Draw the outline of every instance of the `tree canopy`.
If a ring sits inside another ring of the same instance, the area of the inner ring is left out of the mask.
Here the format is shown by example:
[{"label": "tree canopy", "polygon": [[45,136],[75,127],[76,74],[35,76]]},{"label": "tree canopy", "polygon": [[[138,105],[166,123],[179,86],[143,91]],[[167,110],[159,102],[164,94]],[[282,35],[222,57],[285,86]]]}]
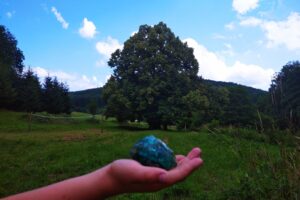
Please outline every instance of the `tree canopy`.
[{"label": "tree canopy", "polygon": [[144,25],[140,26],[139,31],[127,40],[124,44],[124,48],[113,53],[108,63],[114,70],[112,77],[104,87],[103,95],[107,104],[106,115],[114,116],[121,120],[144,120],[148,122],[151,128],[158,128],[162,125],[165,127],[170,124],[174,124],[181,112],[181,107],[183,104],[183,97],[187,95],[190,91],[195,90],[201,79],[197,76],[198,70],[198,63],[194,56],[192,47],[191,49],[177,37],[174,34],[164,23],[160,22],[159,24],[152,26]]},{"label": "tree canopy", "polygon": [[20,77],[22,73],[24,66],[23,64],[24,56],[21,50],[17,46],[17,41],[14,37],[4,26],[0,25],[0,108],[12,107],[17,94],[16,95],[15,84]]},{"label": "tree canopy", "polygon": [[286,128],[288,127],[292,129],[296,130],[300,128],[300,64],[299,60],[294,62],[289,62],[282,68],[280,72],[275,75],[272,81],[269,91],[270,92],[275,115],[278,121],[279,126],[282,128]]}]

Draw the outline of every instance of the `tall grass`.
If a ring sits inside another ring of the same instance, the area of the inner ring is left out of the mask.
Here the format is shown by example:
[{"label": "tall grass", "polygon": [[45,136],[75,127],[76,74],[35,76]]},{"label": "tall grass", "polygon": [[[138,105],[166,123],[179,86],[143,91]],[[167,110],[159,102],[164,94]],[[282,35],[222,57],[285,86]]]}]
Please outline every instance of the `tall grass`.
[{"label": "tall grass", "polygon": [[[238,184],[228,189],[224,190],[220,198],[221,199],[241,200],[244,199],[270,199],[279,200],[283,199],[290,200],[296,200],[300,199],[300,141],[295,143],[296,145],[291,147],[282,142],[278,144],[279,148],[279,154],[274,160],[274,156],[264,145],[254,150],[247,165],[248,169],[239,179]],[[245,156],[241,151],[237,151],[241,157]]]}]

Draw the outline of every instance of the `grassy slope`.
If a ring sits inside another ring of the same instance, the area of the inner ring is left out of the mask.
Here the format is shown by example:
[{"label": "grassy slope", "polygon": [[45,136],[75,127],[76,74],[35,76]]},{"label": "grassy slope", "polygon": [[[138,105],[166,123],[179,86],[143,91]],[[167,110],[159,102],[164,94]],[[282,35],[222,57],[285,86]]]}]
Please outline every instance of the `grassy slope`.
[{"label": "grassy slope", "polygon": [[103,122],[104,132],[101,132],[99,124],[89,123],[84,120],[74,120],[70,122],[56,123],[34,123],[32,132],[27,132],[27,124],[22,113],[17,113],[4,111],[0,111],[0,197],[28,190],[92,171],[116,159],[128,157],[129,148],[140,138],[146,135],[153,134],[166,141],[171,148],[177,153],[185,153],[195,146],[199,146],[203,149],[204,166],[184,182],[165,190],[151,194],[143,194],[123,195],[115,198],[118,199],[199,199],[200,197],[210,199],[215,199],[221,195],[223,191],[237,183],[237,178],[241,175],[245,173],[248,165],[248,160],[256,149],[261,148],[265,148],[276,155],[278,150],[276,147],[248,141],[236,139],[222,135],[213,135],[203,132],[150,131],[119,128],[112,120]]}]

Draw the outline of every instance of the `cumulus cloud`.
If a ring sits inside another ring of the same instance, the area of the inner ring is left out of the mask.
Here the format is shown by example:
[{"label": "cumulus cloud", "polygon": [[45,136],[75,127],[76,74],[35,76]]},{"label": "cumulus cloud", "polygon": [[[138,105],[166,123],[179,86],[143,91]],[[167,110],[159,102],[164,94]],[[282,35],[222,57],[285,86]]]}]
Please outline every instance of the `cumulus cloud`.
[{"label": "cumulus cloud", "polygon": [[119,43],[119,41],[118,40],[113,38],[109,36],[105,41],[100,41],[96,43],[96,48],[99,54],[103,55],[104,57],[109,58],[113,52],[117,50],[118,49],[122,49],[123,47],[123,45]]},{"label": "cumulus cloud", "polygon": [[200,44],[195,40],[190,38],[184,40],[184,42],[187,42],[188,46],[194,48],[194,54],[200,66],[199,71],[199,75],[201,75],[205,78],[220,81],[227,81],[234,82],[266,90],[269,86],[271,82],[271,79],[274,73],[273,69],[265,69],[257,65],[250,64],[246,64],[239,61],[236,61],[233,65],[229,65],[224,62],[216,53],[210,51],[204,46]]},{"label": "cumulus cloud", "polygon": [[224,43],[224,45],[226,49],[221,51],[220,52],[221,55],[224,56],[231,56],[231,57],[235,55],[235,53],[231,44],[228,43]]},{"label": "cumulus cloud", "polygon": [[32,69],[40,78],[42,82],[43,80],[46,76],[57,77],[58,80],[65,83],[69,86],[70,91],[74,91],[87,89],[99,87],[103,86],[104,84],[107,80],[105,78],[105,82],[100,82],[96,76],[89,77],[85,75],[83,75],[67,73],[63,71],[51,71],[41,67],[33,67]]},{"label": "cumulus cloud", "polygon": [[299,13],[295,12],[292,12],[287,18],[286,20],[280,21],[272,21],[262,20],[257,18],[251,17],[241,20],[240,24],[243,26],[258,26],[264,31],[266,39],[267,39],[267,47],[271,48],[273,47],[282,45],[287,47],[290,50],[299,50],[300,48],[300,17]]},{"label": "cumulus cloud", "polygon": [[55,16],[58,22],[60,22],[63,28],[66,29],[68,28],[69,24],[70,23],[66,22],[64,18],[62,17],[61,13],[59,13],[55,7],[52,7],[51,10]]},{"label": "cumulus cloud", "polygon": [[112,53],[116,51],[118,49],[122,49],[123,47],[123,46],[118,40],[113,38],[109,36],[109,37],[106,38],[106,40],[100,41],[96,43],[96,49],[101,56],[99,60],[96,62],[96,66],[100,67],[107,66],[107,62],[109,58],[110,58]]},{"label": "cumulus cloud", "polygon": [[265,34],[268,40],[268,47],[271,47],[279,45],[285,45],[289,50],[293,50],[300,49],[300,17],[299,13],[291,13],[285,21],[280,21],[276,22],[274,21],[270,21],[263,23],[262,28],[265,32]]},{"label": "cumulus cloud", "polygon": [[82,27],[79,29],[79,33],[83,38],[87,38],[90,39],[94,37],[96,33],[96,27],[92,21],[90,21],[86,18],[84,18],[82,23]]},{"label": "cumulus cloud", "polygon": [[240,14],[244,14],[251,10],[252,10],[258,7],[259,0],[233,0],[232,5],[233,9],[239,13]]}]

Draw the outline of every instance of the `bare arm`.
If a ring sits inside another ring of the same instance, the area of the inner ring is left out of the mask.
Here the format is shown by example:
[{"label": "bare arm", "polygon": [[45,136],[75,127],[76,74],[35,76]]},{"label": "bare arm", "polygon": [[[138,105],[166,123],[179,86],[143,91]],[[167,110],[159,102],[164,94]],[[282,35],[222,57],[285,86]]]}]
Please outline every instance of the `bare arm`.
[{"label": "bare arm", "polygon": [[177,155],[176,158],[178,165],[177,167],[169,171],[154,167],[146,167],[141,165],[137,162],[132,160],[118,160],[106,166],[91,173],[81,176],[73,178],[57,183],[37,189],[5,198],[5,200],[16,200],[37,199],[50,200],[54,199],[58,200],[69,199],[75,200],[98,199],[104,199],[107,197],[123,193],[138,192],[148,192],[157,191],[183,180],[187,177],[203,163],[202,159],[200,158],[201,150],[198,148],[194,148],[187,156]]}]

